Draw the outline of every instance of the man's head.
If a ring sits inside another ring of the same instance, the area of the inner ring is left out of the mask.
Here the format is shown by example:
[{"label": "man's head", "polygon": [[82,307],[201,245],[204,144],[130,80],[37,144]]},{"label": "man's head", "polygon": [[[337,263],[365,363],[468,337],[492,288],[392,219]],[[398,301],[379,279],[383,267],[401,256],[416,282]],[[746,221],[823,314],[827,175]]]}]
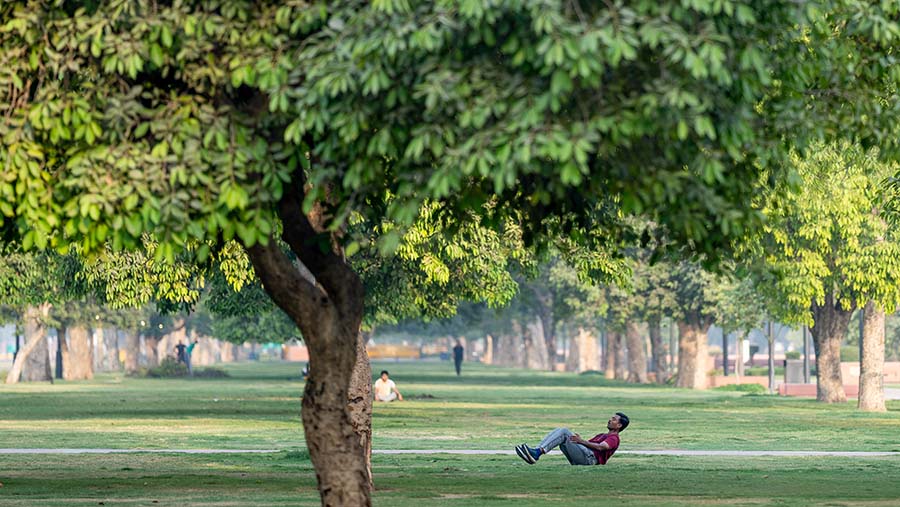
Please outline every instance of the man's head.
[{"label": "man's head", "polygon": [[608,429],[613,431],[620,432],[624,430],[628,426],[630,422],[629,418],[622,412],[618,412],[610,418],[607,425]]},{"label": "man's head", "polygon": [[380,374],[380,377],[383,381],[387,381],[389,378],[389,372],[386,370],[382,370]]}]

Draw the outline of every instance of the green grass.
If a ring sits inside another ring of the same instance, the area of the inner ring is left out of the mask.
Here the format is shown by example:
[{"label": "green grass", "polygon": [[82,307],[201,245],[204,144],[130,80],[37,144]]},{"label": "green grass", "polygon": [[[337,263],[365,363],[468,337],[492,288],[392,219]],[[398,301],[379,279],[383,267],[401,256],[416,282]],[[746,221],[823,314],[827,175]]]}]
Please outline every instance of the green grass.
[{"label": "green grass", "polygon": [[[259,455],[0,455],[0,506],[139,505],[317,505],[315,478],[305,453],[299,415],[302,384],[297,363],[227,364],[231,378],[195,380],[135,379],[105,374],[90,382],[0,386],[0,447],[227,448],[270,448],[288,451]],[[589,375],[531,372],[465,364],[463,378],[455,377],[447,363],[386,363],[373,365],[373,370],[389,369],[408,402],[375,405],[374,440],[375,449],[507,449],[523,441],[533,442],[553,427],[565,425],[586,435],[601,430],[612,411],[625,411],[634,421],[622,438],[622,449],[900,450],[900,402],[888,402],[888,414],[858,414],[852,403],[827,407],[812,401],[718,391],[695,392],[663,387],[630,386]],[[900,457],[852,459],[616,456],[607,467],[569,467],[558,453],[530,467],[513,456],[375,455],[376,506],[563,505],[608,504],[631,505],[895,505],[900,493]]]}]

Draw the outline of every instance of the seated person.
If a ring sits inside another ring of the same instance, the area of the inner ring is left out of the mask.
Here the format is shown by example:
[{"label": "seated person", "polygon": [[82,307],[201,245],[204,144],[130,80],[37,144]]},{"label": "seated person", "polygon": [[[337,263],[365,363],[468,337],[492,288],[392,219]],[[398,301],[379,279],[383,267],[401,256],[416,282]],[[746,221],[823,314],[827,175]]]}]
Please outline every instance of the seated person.
[{"label": "seated person", "polygon": [[380,378],[375,382],[374,387],[375,400],[377,401],[390,402],[396,400],[402,401],[403,399],[401,393],[397,390],[395,382],[389,379],[389,371],[383,370],[380,375]]}]

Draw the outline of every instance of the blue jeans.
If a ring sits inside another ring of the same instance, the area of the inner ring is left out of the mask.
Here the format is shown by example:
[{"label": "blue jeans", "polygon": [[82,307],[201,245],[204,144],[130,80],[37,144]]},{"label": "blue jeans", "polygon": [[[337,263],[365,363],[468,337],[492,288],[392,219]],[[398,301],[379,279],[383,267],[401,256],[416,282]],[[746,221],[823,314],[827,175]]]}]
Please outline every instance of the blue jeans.
[{"label": "blue jeans", "polygon": [[548,452],[552,449],[558,446],[569,462],[573,465],[597,465],[597,460],[591,449],[579,444],[569,441],[569,438],[575,434],[567,428],[557,428],[552,431],[543,439],[539,445],[544,451]]}]

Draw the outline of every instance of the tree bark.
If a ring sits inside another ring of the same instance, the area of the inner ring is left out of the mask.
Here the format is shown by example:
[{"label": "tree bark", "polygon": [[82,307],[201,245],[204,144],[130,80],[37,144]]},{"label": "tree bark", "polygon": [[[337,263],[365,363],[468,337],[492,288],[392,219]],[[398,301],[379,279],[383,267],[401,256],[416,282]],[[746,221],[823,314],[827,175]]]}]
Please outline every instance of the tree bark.
[{"label": "tree bark", "polygon": [[621,338],[620,331],[609,329],[607,331],[607,345],[605,354],[604,377],[608,379],[616,379],[616,372],[622,368],[618,361]]},{"label": "tree bark", "polygon": [[115,371],[121,370],[121,366],[118,342],[118,329],[114,328],[111,328],[104,333],[105,347],[107,352],[106,365],[108,370]]},{"label": "tree bark", "polygon": [[661,322],[659,318],[648,320],[648,329],[651,346],[651,363],[656,376],[656,382],[663,385],[668,379],[668,370],[667,357],[668,351],[665,342],[662,338],[661,331]]},{"label": "tree bark", "polygon": [[693,389],[705,389],[707,385],[707,332],[709,326],[696,323],[678,322],[679,333],[678,378],[676,386]]},{"label": "tree bark", "polygon": [[[45,320],[49,314],[51,306],[49,303],[43,303],[38,306],[28,306],[23,314],[25,344],[18,352],[6,379],[7,385],[21,381],[36,381],[48,380],[52,382],[52,377],[50,366],[49,350],[47,346]],[[43,358],[32,360],[33,356],[42,354]]]},{"label": "tree bark", "polygon": [[126,374],[133,374],[137,372],[139,368],[140,344],[140,339],[139,335],[135,329],[130,329],[125,331],[125,357],[124,366]]},{"label": "tree bark", "polygon": [[68,345],[65,351],[63,360],[65,365],[64,376],[65,380],[85,380],[92,379],[94,371],[93,366],[94,362],[92,348],[92,338],[87,328],[83,325],[72,325],[68,331]]},{"label": "tree bark", "polygon": [[811,329],[816,355],[817,377],[817,400],[826,403],[833,403],[846,402],[847,398],[843,386],[840,365],[840,347],[846,336],[853,311],[853,307],[845,309],[842,305],[834,303],[834,295],[830,293],[826,295],[823,306],[813,302],[812,309],[814,324]]},{"label": "tree bark", "polygon": [[372,421],[372,405],[373,401],[372,388],[372,375],[370,362],[366,350],[367,334],[360,332],[356,352],[356,360],[351,377],[348,394],[348,409],[353,429],[359,439],[360,446],[364,448],[366,456],[366,464],[369,487],[373,488],[373,479],[371,471],[372,433],[371,425]]},{"label": "tree bark", "polygon": [[484,337],[484,354],[482,358],[482,363],[488,365],[493,364],[493,343],[494,341],[492,336],[489,334]]},{"label": "tree bark", "polygon": [[738,331],[736,335],[736,350],[735,373],[738,378],[742,377],[744,374],[744,365],[745,359],[743,355],[743,342],[745,339],[746,331]]},{"label": "tree bark", "polygon": [[628,382],[644,384],[648,382],[646,353],[645,349],[644,340],[638,324],[634,322],[628,322],[626,325],[626,340],[628,352]]},{"label": "tree bark", "polygon": [[884,396],[883,374],[885,350],[885,312],[870,301],[865,306],[862,338],[862,354],[860,360],[860,370],[858,408],[865,411],[881,412],[886,411]]}]

